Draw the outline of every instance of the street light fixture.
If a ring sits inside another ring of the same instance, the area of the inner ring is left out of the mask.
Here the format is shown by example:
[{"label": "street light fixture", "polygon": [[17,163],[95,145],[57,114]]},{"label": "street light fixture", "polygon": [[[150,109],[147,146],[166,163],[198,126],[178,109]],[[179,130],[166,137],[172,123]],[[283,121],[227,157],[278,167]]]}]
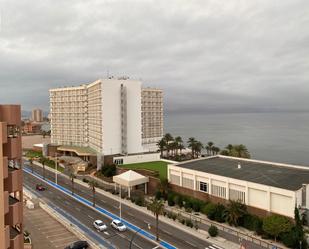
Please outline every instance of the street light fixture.
[{"label": "street light fixture", "polygon": [[[143,230],[144,229],[140,228],[132,235],[132,237],[130,241],[129,249],[133,248],[132,247],[132,245],[133,241],[139,232]],[[147,226],[149,230],[151,230],[151,226],[148,222]]]}]

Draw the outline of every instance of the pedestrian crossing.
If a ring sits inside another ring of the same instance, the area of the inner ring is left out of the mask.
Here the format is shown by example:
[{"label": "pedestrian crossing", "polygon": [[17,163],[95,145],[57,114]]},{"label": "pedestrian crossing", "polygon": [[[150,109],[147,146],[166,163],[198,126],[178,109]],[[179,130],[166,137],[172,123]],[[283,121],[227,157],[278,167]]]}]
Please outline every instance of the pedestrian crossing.
[{"label": "pedestrian crossing", "polygon": [[204,248],[206,249],[223,249],[223,248],[213,244],[214,245],[210,245],[207,247]]}]

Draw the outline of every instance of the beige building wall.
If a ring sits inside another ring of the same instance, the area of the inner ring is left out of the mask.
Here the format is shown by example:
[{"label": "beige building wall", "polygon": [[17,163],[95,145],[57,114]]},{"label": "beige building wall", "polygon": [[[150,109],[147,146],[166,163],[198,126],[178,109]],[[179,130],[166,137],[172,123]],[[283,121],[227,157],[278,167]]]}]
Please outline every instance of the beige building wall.
[{"label": "beige building wall", "polygon": [[38,122],[42,122],[43,120],[43,111],[40,109],[36,109],[32,110],[32,121]]},{"label": "beige building wall", "polygon": [[86,85],[78,87],[74,87],[60,88],[50,90],[50,104],[51,126],[51,142],[55,144],[64,145],[70,145],[86,147],[88,146],[88,116],[87,93],[87,89]]},{"label": "beige building wall", "polygon": [[23,240],[23,187],[22,172],[21,165],[22,167],[21,157],[22,157],[20,128],[21,126],[21,110],[19,105],[0,105],[0,249],[24,249]]},{"label": "beige building wall", "polygon": [[157,149],[156,143],[163,137],[163,92],[161,89],[149,88],[143,88],[142,91],[142,142],[144,147],[146,151],[149,150],[153,151]]}]

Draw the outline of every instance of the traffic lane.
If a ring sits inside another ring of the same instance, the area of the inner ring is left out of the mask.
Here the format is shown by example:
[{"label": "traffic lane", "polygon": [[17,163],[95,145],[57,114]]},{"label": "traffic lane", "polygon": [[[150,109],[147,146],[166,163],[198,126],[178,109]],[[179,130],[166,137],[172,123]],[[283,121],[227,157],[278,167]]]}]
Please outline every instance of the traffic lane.
[{"label": "traffic lane", "polygon": [[[78,220],[90,229],[96,232],[106,239],[119,248],[128,248],[131,239],[134,233],[132,231],[128,230],[124,232],[119,232],[111,228],[109,225],[112,221],[110,219],[100,214],[94,210],[75,200],[58,190],[48,185],[46,190],[38,192],[38,194],[44,201],[50,202],[59,207],[74,217],[78,218]],[[140,236],[136,236],[132,248],[140,249],[143,248],[153,248],[157,245],[145,239]],[[44,182],[24,172],[24,182],[26,186],[32,189],[35,189],[36,184],[40,183],[44,184]],[[93,221],[96,219],[100,219],[109,226],[107,233],[102,232],[98,232],[93,226]]]},{"label": "traffic lane", "polygon": [[[164,222],[159,223],[160,238],[172,244],[178,248],[199,248],[203,249],[211,244],[199,238],[174,227]],[[124,204],[122,204],[122,217],[127,220],[140,227],[147,227],[147,223],[151,224],[152,229],[151,232],[155,235],[155,219],[154,217],[139,211]],[[119,214],[119,202],[97,192],[96,194],[97,198],[96,204],[115,214]],[[75,193],[91,201],[92,199],[92,193],[90,189],[79,184],[75,182]],[[58,184],[67,188],[71,190],[71,181],[67,178],[60,174],[58,176]],[[46,170],[45,174],[47,178],[53,181],[55,180],[55,174],[51,172]],[[43,171],[38,169],[37,171],[40,175]]]}]

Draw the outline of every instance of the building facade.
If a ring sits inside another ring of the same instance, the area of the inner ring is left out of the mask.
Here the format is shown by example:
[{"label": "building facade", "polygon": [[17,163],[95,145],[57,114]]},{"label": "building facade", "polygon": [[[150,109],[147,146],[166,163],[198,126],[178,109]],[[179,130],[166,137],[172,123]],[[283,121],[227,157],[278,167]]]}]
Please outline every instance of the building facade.
[{"label": "building facade", "polygon": [[32,118],[31,116],[32,121],[37,122],[43,122],[43,111],[40,109],[33,109],[32,112]]},{"label": "building facade", "polygon": [[142,83],[139,81],[124,79],[108,79],[106,80],[98,80],[92,83],[74,87],[59,88],[50,90],[51,139],[51,143],[61,145],[87,147],[92,149],[99,154],[106,155],[112,155],[119,154],[123,155],[147,152],[156,150],[155,144],[163,135],[163,102],[162,91],[157,89],[142,89]]},{"label": "building facade", "polygon": [[23,182],[21,165],[22,165],[21,161],[22,155],[20,130],[21,122],[21,110],[19,105],[0,105],[0,248],[9,249],[24,249],[23,242],[24,242],[23,231]]},{"label": "building facade", "polygon": [[142,91],[142,141],[144,148],[150,150],[148,151],[153,151],[157,150],[156,143],[162,138],[163,134],[163,92],[161,89],[147,88],[143,88]]},{"label": "building facade", "polygon": [[294,208],[297,207],[303,212],[308,214],[309,206],[309,167],[283,164],[254,160],[235,158],[220,156],[216,156],[205,159],[200,159],[168,166],[168,178],[172,188],[176,191],[204,200],[224,203],[230,200],[239,201],[247,205],[249,212],[256,214],[260,216],[264,216],[270,213],[274,213],[294,218]]}]

